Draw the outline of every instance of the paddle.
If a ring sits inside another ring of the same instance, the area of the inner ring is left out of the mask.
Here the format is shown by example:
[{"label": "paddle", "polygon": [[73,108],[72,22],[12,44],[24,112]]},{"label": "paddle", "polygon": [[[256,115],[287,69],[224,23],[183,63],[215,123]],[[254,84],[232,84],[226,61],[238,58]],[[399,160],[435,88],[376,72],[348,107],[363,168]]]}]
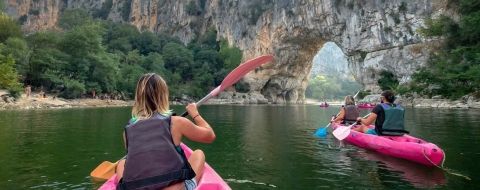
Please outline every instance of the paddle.
[{"label": "paddle", "polygon": [[[273,59],[273,55],[264,55],[259,57],[249,60],[244,63],[240,65],[229,73],[224,79],[221,84],[199,101],[197,103],[197,107],[203,103],[209,99],[218,95],[220,92],[234,84],[249,72],[261,65],[270,61]],[[108,180],[115,173],[115,169],[118,162],[112,163],[108,161],[104,161],[91,172],[90,175],[93,178],[99,180]],[[187,111],[180,116],[184,117],[188,115]]]},{"label": "paddle", "polygon": [[354,100],[356,98],[360,91],[356,91],[358,92],[353,96]]},{"label": "paddle", "polygon": [[90,174],[90,176],[94,179],[101,181],[103,181],[107,180],[112,176],[115,174],[115,169],[117,165],[120,160],[125,158],[126,156],[123,157],[116,162],[114,163],[107,161],[102,162],[102,163],[95,168]]},{"label": "paddle", "polygon": [[90,174],[90,175],[92,178],[100,181],[107,180],[112,176],[115,174],[115,169],[118,163],[118,161],[114,163],[112,163],[108,161],[104,161],[93,170]]},{"label": "paddle", "polygon": [[[227,75],[219,86],[218,86],[208,94],[196,103],[198,107],[199,106],[211,98],[216,96],[225,89],[233,85],[234,84],[249,72],[261,65],[270,61],[273,59],[273,55],[264,55],[247,61],[245,63],[241,64]],[[188,115],[188,114],[187,110],[180,116],[184,117]]]},{"label": "paddle", "polygon": [[[341,140],[345,139],[349,135],[351,131],[351,127],[359,123],[358,122],[357,120],[356,122],[349,126],[341,126],[334,130],[332,133],[337,139],[341,141]],[[365,118],[367,117],[371,114],[367,114],[367,115],[362,118]]]},{"label": "paddle", "polygon": [[[325,127],[317,129],[315,133],[314,134],[315,136],[320,137],[325,137],[327,135],[327,131],[328,127],[330,127],[332,122],[331,122]],[[337,116],[332,116],[331,121],[336,117]]]},{"label": "paddle", "polygon": [[[326,127],[317,129],[317,130],[314,134],[316,135],[314,136],[321,137],[325,137],[327,135],[327,131],[328,127],[332,126],[331,125],[331,121]],[[358,95],[360,91],[357,91],[357,92],[354,96],[353,98],[355,99],[357,95]],[[338,117],[338,113],[337,115],[332,117],[332,121],[335,117]]]}]

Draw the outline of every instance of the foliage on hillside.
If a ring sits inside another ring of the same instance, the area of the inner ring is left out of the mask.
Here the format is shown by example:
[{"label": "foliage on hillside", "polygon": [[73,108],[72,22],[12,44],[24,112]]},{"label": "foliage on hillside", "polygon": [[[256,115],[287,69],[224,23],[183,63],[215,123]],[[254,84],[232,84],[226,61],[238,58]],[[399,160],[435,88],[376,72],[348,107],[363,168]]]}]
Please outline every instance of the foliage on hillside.
[{"label": "foliage on hillside", "polygon": [[320,100],[329,99],[343,99],[347,95],[354,95],[357,91],[361,89],[361,85],[356,82],[353,78],[349,79],[341,77],[337,75],[318,75],[309,80],[309,85],[308,85],[305,93],[306,97],[313,98]]},{"label": "foliage on hillside", "polygon": [[[18,96],[21,90],[21,85],[18,81],[18,75],[14,67],[14,61],[12,57],[10,56],[5,56],[0,54],[0,73],[2,73],[0,76],[0,89],[5,89],[9,90],[10,93],[15,96]],[[1,46],[0,49],[2,48]]]},{"label": "foliage on hillside", "polygon": [[380,74],[380,79],[377,81],[379,86],[381,90],[396,90],[399,84],[399,82],[392,72],[385,70],[383,70]]},{"label": "foliage on hillside", "polygon": [[[172,36],[164,34],[155,34],[148,31],[140,32],[134,26],[95,19],[83,10],[66,10],[59,21],[59,26],[64,31],[43,31],[27,35],[22,34],[17,23],[6,16],[0,17],[0,56],[5,57],[10,57],[14,60],[7,59],[8,66],[14,65],[20,77],[15,78],[26,85],[31,85],[35,89],[41,88],[68,98],[75,98],[87,95],[94,91],[98,94],[102,93],[120,96],[126,98],[132,98],[136,82],[141,74],[152,72],[158,73],[167,80],[172,98],[180,97],[184,95],[200,97],[220,83],[229,71],[239,65],[242,58],[241,51],[222,40],[217,41],[215,30],[211,29],[186,46]],[[11,73],[15,71],[8,68]]]},{"label": "foliage on hillside", "polygon": [[446,16],[442,16],[437,19],[433,19],[426,22],[427,27],[420,30],[422,34],[428,37],[442,37],[446,39],[443,47],[432,55],[428,65],[413,76],[413,82],[409,85],[410,90],[429,96],[439,94],[453,99],[458,98],[466,94],[480,91],[480,1],[476,0],[454,0],[449,4],[459,5],[461,19],[457,22]]}]

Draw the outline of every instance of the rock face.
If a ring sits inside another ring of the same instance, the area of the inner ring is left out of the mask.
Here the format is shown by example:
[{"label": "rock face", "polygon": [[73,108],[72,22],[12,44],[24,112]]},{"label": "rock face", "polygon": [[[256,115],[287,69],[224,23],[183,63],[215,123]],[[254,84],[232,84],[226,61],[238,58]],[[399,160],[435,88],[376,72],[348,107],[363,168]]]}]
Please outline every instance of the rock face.
[{"label": "rock face", "polygon": [[[54,28],[60,14],[66,8],[85,8],[92,13],[103,8],[108,10],[108,19],[120,22],[128,22],[140,29],[173,34],[186,43],[209,28],[214,27],[219,38],[224,38],[244,51],[244,59],[249,59],[262,54],[275,54],[275,62],[248,74],[244,81],[249,84],[250,92],[263,95],[269,102],[278,103],[288,102],[301,103],[306,99],[304,94],[313,59],[325,42],[335,42],[348,57],[350,69],[357,81],[374,91],[378,90],[376,83],[382,70],[392,71],[403,82],[408,81],[412,73],[420,66],[424,65],[428,57],[430,44],[417,33],[417,29],[423,25],[425,19],[440,13],[455,14],[448,6],[447,0],[303,0],[252,0],[246,1],[230,0],[112,0],[2,0],[6,2],[8,13],[22,20],[24,29],[28,31],[50,28]],[[197,9],[187,6],[194,2]]]}]

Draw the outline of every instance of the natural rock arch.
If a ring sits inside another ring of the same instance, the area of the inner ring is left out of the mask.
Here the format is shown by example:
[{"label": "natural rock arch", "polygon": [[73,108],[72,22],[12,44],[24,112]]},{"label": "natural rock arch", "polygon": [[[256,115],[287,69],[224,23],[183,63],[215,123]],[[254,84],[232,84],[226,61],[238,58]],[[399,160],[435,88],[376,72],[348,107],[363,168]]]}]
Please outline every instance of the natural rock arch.
[{"label": "natural rock arch", "polygon": [[[444,13],[451,15],[455,13],[448,8],[448,0],[294,0],[253,0],[249,1],[227,0],[201,0],[198,6],[200,15],[189,15],[186,10],[187,4],[192,0],[131,0],[129,6],[126,1],[112,0],[112,5],[108,15],[108,19],[121,22],[128,22],[140,29],[171,33],[186,43],[210,27],[215,27],[219,38],[224,38],[244,51],[244,58],[249,59],[262,54],[275,54],[275,61],[249,74],[244,80],[252,93],[260,93],[273,103],[291,102],[300,104],[304,99],[304,94],[313,57],[326,41],[335,42],[348,57],[350,70],[359,82],[368,89],[378,90],[376,83],[378,73],[383,69],[393,71],[401,81],[408,81],[412,73],[427,61],[429,43],[417,33],[417,29],[422,26],[425,18]],[[46,0],[42,1],[26,0],[21,2],[4,0],[8,5],[9,14],[17,17],[26,16],[25,29],[35,30],[54,27],[62,10],[66,8],[85,8],[91,11],[101,9],[105,0],[98,1],[92,0]],[[39,14],[29,15],[29,9],[39,10]],[[124,13],[119,11],[123,10],[130,10],[127,21]],[[127,5],[130,9],[123,9]]]},{"label": "natural rock arch", "polygon": [[[436,10],[445,5],[440,2],[422,1],[364,1],[347,1],[325,0],[321,1],[305,1],[297,2],[273,1],[273,8],[265,11],[254,27],[254,37],[245,39],[233,32],[230,24],[218,23],[216,25],[220,35],[235,44],[240,44],[247,58],[260,54],[267,53],[273,53],[276,59],[275,63],[264,67],[259,71],[252,73],[245,79],[251,86],[251,90],[260,92],[271,102],[281,103],[285,100],[289,102],[300,103],[304,101],[304,94],[314,56],[327,40],[337,44],[347,56],[349,61],[349,68],[357,80],[371,90],[378,91],[376,83],[380,70],[391,70],[403,81],[408,81],[412,73],[428,59],[427,42],[415,31],[423,25],[423,19],[430,17],[432,10]],[[242,22],[230,12],[226,14],[220,12],[216,16],[242,26]],[[220,10],[230,10],[226,7]]]}]

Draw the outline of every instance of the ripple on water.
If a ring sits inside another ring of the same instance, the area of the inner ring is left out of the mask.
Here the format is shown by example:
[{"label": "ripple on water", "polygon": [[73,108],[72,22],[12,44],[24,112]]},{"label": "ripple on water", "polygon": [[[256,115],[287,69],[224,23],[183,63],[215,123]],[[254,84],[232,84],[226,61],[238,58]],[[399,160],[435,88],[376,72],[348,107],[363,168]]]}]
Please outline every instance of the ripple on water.
[{"label": "ripple on water", "polygon": [[238,179],[226,178],[228,179],[223,179],[228,182],[241,184],[245,183],[249,183],[257,185],[266,186],[274,188],[278,187],[273,184],[269,184],[267,183],[254,181],[246,179]]}]

